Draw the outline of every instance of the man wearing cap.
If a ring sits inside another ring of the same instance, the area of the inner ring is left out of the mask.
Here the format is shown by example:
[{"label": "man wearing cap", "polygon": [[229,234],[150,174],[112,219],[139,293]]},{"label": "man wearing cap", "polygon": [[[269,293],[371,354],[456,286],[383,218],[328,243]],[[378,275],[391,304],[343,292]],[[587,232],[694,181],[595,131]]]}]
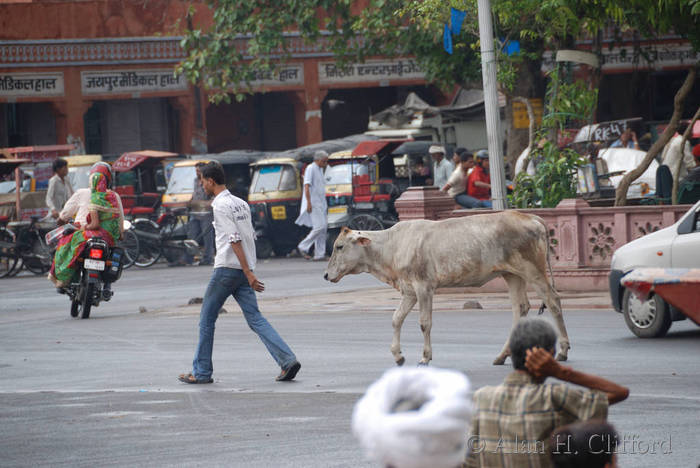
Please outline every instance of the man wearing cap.
[{"label": "man wearing cap", "polygon": [[476,206],[473,208],[491,208],[492,204],[490,197],[490,188],[491,190],[489,167],[489,156],[487,150],[480,150],[476,155],[477,164],[472,170],[467,180],[467,195],[476,199]]},{"label": "man wearing cap", "polygon": [[433,168],[433,185],[441,189],[447,182],[454,169],[451,163],[444,158],[445,150],[443,146],[433,145],[429,147],[429,153],[434,161]]},{"label": "man wearing cap", "polygon": [[328,163],[328,154],[321,149],[314,154],[314,162],[307,167],[304,176],[304,187],[300,214],[296,221],[297,225],[312,227],[311,232],[299,243],[298,248],[304,258],[311,259],[309,252],[312,245],[314,246],[314,261],[320,261],[325,259],[325,248],[327,233],[327,204],[325,196],[325,184],[324,171]]}]

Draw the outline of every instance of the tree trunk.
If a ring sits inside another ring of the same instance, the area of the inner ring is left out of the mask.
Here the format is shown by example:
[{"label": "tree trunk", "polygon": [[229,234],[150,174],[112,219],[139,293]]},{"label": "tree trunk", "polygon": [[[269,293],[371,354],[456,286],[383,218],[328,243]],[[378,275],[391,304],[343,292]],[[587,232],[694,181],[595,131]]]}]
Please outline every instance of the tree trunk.
[{"label": "tree trunk", "polygon": [[544,94],[544,79],[541,72],[541,60],[525,60],[518,67],[518,72],[514,88],[511,94],[507,97],[504,123],[506,143],[506,162],[510,167],[512,172],[514,172],[516,162],[519,155],[529,145],[529,133],[527,129],[516,129],[513,125],[513,113],[512,104],[517,99],[512,96],[530,98],[543,98]]},{"label": "tree trunk", "polygon": [[700,107],[699,107],[689,125],[686,129],[683,135],[680,147],[680,152],[681,152],[679,160],[673,174],[672,195],[672,203],[673,205],[677,204],[678,200],[678,189],[680,170],[681,166],[685,164],[684,159],[684,154],[685,146],[689,136],[692,132],[695,123],[700,116]]},{"label": "tree trunk", "polygon": [[623,176],[616,191],[615,206],[625,206],[627,202],[627,192],[631,183],[643,174],[657,154],[661,151],[671,138],[675,132],[682,113],[684,101],[692,88],[697,74],[697,69],[700,65],[696,65],[695,67],[690,69],[685,81],[676,94],[674,100],[674,110],[670,122],[659,139],[650,148],[639,166]]}]

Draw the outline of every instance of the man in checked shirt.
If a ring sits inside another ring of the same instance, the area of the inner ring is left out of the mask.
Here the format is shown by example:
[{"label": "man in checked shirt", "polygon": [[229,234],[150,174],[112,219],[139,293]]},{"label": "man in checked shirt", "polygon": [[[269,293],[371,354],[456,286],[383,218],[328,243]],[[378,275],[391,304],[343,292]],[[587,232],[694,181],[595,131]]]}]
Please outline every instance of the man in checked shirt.
[{"label": "man in checked shirt", "polygon": [[[574,422],[592,419],[606,420],[609,405],[625,400],[630,392],[627,388],[597,376],[586,374],[562,365],[554,359],[556,334],[550,323],[540,319],[522,319],[512,331],[509,344],[514,370],[501,385],[483,387],[474,393],[474,414],[468,443],[469,451],[465,467],[540,468],[552,467],[550,456],[550,436],[554,429]],[[546,377],[551,377],[581,386],[573,387],[560,382],[544,384]]]}]

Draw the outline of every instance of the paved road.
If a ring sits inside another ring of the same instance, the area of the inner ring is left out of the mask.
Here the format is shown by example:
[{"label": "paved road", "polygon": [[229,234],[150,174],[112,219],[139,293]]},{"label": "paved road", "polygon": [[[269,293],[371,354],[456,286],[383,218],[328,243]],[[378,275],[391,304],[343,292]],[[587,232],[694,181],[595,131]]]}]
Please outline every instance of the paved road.
[{"label": "paved road", "polygon": [[[357,312],[340,304],[350,293],[338,294],[337,306],[315,293],[329,291],[330,286],[318,280],[322,265],[290,260],[265,263],[259,269],[269,288],[260,303],[270,303],[268,317],[297,353],[304,367],[294,383],[274,383],[275,365],[234,307],[217,322],[215,385],[190,387],[175,381],[176,374],[189,369],[197,332],[196,307],[179,308],[187,297],[200,294],[209,273],[206,268],[160,269],[129,272],[118,285],[114,302],[95,310],[93,320],[70,320],[65,298],[53,295],[42,279],[22,278],[0,282],[0,407],[0,449],[2,466],[151,466],[352,467],[369,466],[349,430],[352,406],[368,385],[393,363],[389,352],[390,320],[386,306],[394,293],[387,291],[388,302],[378,302],[381,292],[351,295],[370,302]],[[700,348],[700,329],[686,322],[675,323],[668,336],[660,340],[639,340],[630,335],[619,315],[607,310],[567,310],[566,319],[573,345],[570,364],[579,369],[607,376],[631,388],[632,394],[626,402],[611,408],[610,419],[628,441],[619,462],[621,467],[655,467],[696,466],[700,456],[697,436],[699,407],[697,355]],[[475,387],[500,383],[510,368],[490,365],[506,335],[511,313],[498,302],[484,303],[485,310],[460,311],[437,299],[433,330],[434,365],[465,371]],[[408,362],[417,362],[422,344],[414,312],[407,320],[402,343]],[[367,275],[355,277],[356,283],[341,282],[336,288],[371,287],[377,285]],[[145,280],[164,293],[153,299]],[[139,301],[147,301],[148,313],[137,313]],[[289,283],[290,272],[301,289]],[[656,440],[656,454],[647,452]]]}]

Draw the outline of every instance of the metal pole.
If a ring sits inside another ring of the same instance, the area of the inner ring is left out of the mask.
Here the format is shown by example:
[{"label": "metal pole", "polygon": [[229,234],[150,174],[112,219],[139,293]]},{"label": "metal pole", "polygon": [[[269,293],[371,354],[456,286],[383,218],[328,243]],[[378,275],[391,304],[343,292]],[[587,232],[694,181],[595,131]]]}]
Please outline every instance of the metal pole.
[{"label": "metal pole", "polygon": [[478,13],[480,37],[482,64],[482,76],[483,82],[490,169],[492,202],[494,210],[503,210],[507,208],[507,204],[505,188],[505,177],[502,150],[502,145],[500,139],[500,124],[497,91],[496,58],[494,46],[490,0],[478,0]]}]

